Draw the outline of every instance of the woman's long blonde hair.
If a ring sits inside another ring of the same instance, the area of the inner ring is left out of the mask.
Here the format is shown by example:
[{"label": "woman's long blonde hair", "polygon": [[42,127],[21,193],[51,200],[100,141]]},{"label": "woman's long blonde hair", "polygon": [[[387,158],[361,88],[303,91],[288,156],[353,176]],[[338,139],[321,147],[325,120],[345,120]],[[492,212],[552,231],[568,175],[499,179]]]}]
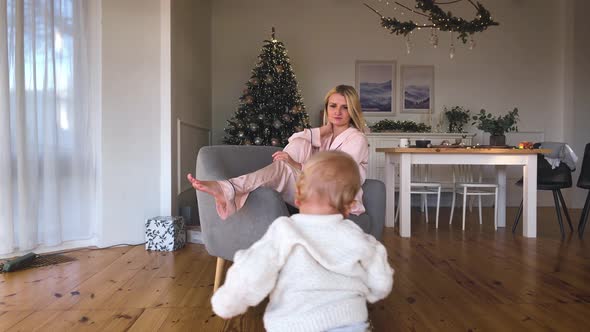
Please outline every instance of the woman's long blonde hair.
[{"label": "woman's long blonde hair", "polygon": [[328,120],[328,113],[327,109],[330,96],[336,93],[343,95],[345,98],[347,103],[348,111],[352,121],[352,125],[360,131],[364,133],[364,130],[366,125],[362,111],[360,103],[360,99],[356,90],[354,87],[346,85],[338,85],[329,91],[326,95],[324,104],[324,108],[323,125],[327,124]]}]

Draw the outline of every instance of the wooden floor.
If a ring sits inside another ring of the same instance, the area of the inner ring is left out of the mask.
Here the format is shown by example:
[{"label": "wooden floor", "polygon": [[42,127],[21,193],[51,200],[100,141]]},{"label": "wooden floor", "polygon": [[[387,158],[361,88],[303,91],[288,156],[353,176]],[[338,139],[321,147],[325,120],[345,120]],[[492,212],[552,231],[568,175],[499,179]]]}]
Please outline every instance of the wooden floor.
[{"label": "wooden floor", "polygon": [[[561,241],[554,211],[550,208],[539,209],[539,238],[527,240],[520,235],[513,236],[509,228],[492,231],[492,209],[484,211],[484,226],[477,224],[477,213],[470,214],[466,232],[461,231],[459,217],[451,227],[444,222],[437,231],[432,224],[425,224],[420,213],[414,213],[412,239],[401,239],[393,229],[387,229],[383,241],[388,249],[390,262],[396,271],[394,289],[388,298],[370,306],[370,317],[375,331],[581,331],[590,327],[590,247],[575,234]],[[212,313],[209,302],[214,276],[215,258],[209,256],[202,246],[192,244],[176,252],[146,252],[142,246],[70,252],[79,261],[0,275],[0,331],[76,331],[80,330],[117,331],[263,331],[262,318],[264,303],[250,310],[247,314],[225,322]],[[448,210],[441,209],[441,220],[447,221]],[[571,211],[576,225],[580,211]],[[507,217],[511,221],[515,211],[509,209]]]}]

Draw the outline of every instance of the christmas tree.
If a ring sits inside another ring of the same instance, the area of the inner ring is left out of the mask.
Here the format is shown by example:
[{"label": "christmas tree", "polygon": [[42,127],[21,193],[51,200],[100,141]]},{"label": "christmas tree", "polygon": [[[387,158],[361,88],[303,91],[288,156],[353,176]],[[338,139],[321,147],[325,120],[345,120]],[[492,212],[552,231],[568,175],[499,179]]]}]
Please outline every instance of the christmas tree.
[{"label": "christmas tree", "polygon": [[275,32],[273,27],[271,40],[265,40],[263,48],[242,96],[237,110],[233,117],[227,121],[225,132],[224,143],[234,145],[260,145],[285,146],[288,142],[288,138],[294,133],[309,127],[309,118],[302,100],[296,79],[291,67],[290,60],[287,55],[287,51],[283,43],[275,39]]}]

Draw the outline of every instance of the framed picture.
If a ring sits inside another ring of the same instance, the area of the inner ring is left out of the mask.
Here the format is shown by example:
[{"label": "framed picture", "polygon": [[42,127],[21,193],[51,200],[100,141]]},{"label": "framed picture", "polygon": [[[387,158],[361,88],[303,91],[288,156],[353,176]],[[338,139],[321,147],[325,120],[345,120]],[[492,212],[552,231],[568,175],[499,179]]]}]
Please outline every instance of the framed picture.
[{"label": "framed picture", "polygon": [[361,105],[364,115],[388,116],[395,114],[396,78],[396,61],[356,61],[356,88],[360,98]]},{"label": "framed picture", "polygon": [[401,113],[416,113],[429,114],[434,110],[433,99],[434,95],[433,91],[434,87],[434,66],[428,65],[422,65],[418,66],[410,65],[401,65],[401,89],[402,87]]}]

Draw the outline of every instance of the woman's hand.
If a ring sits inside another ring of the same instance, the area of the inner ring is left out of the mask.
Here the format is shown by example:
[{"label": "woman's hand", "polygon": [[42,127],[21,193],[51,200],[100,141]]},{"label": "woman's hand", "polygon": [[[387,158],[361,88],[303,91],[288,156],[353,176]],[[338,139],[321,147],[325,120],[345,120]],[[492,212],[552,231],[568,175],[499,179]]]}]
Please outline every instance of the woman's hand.
[{"label": "woman's hand", "polygon": [[333,134],[333,127],[331,123],[329,123],[321,127],[320,128],[320,134],[321,138],[324,138],[329,136]]},{"label": "woman's hand", "polygon": [[275,161],[284,161],[296,168],[300,170],[302,169],[302,165],[293,160],[287,152],[281,151],[277,151],[272,155],[273,159],[273,163]]}]

